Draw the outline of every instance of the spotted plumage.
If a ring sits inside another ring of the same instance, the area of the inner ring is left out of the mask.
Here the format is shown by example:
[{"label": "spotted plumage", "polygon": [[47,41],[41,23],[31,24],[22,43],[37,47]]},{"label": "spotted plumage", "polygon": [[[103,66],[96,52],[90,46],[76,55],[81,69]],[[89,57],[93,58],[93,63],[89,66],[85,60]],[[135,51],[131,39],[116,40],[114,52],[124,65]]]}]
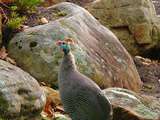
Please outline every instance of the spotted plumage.
[{"label": "spotted plumage", "polygon": [[75,62],[74,56],[72,54],[70,50],[70,47],[69,42],[65,41],[58,41],[57,44],[61,48],[64,53],[64,54],[61,65],[60,67],[58,80],[59,84],[60,94],[61,98],[64,108],[65,111],[69,114],[72,119],[73,120],[111,120],[112,112],[112,108],[110,103],[96,83],[95,83],[90,79],[84,75],[79,72],[76,67]]}]

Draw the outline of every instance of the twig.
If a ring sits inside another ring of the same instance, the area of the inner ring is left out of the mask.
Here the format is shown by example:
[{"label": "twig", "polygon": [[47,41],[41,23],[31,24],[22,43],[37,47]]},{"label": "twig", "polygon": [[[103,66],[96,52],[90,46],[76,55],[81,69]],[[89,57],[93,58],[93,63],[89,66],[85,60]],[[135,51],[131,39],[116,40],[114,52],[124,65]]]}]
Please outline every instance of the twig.
[{"label": "twig", "polygon": [[2,2],[0,2],[0,6],[2,6],[8,9],[10,9],[7,5]]},{"label": "twig", "polygon": [[0,12],[4,18],[4,19],[3,23],[6,24],[8,20],[8,18],[5,13],[3,9],[0,7]]}]

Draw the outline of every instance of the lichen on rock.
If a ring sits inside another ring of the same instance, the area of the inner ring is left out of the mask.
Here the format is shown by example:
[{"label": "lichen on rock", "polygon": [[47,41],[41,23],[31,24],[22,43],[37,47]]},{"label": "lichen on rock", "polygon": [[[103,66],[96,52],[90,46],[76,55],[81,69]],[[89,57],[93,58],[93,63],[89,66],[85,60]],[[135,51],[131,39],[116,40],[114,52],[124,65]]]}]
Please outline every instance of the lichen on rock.
[{"label": "lichen on rock", "polygon": [[56,9],[60,12],[62,11],[67,14],[47,24],[37,26],[27,29],[23,32],[17,34],[11,41],[9,47],[9,53],[12,57],[16,59],[17,63],[25,70],[35,77],[37,80],[45,82],[53,86],[57,86],[57,76],[59,65],[63,54],[58,53],[58,48],[56,48],[55,42],[58,40],[62,40],[66,38],[72,38],[75,42],[75,47],[72,47],[72,51],[75,57],[77,66],[81,72],[91,78],[102,88],[113,86],[117,86],[127,88],[135,91],[139,91],[141,86],[141,82],[138,74],[134,65],[132,58],[121,44],[115,35],[109,30],[103,26],[88,12],[84,9],[74,4],[70,3],[64,2],[48,8],[48,10],[52,10]]}]

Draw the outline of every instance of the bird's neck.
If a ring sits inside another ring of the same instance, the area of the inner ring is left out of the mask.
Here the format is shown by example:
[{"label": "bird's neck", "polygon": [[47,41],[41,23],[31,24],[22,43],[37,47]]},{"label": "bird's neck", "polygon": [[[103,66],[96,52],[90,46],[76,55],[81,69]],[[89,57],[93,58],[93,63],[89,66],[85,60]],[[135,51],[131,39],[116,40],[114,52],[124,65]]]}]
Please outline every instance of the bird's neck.
[{"label": "bird's neck", "polygon": [[60,67],[61,71],[62,72],[72,71],[76,70],[75,60],[73,55],[70,51],[68,54],[64,54],[64,55],[61,65],[61,69]]}]

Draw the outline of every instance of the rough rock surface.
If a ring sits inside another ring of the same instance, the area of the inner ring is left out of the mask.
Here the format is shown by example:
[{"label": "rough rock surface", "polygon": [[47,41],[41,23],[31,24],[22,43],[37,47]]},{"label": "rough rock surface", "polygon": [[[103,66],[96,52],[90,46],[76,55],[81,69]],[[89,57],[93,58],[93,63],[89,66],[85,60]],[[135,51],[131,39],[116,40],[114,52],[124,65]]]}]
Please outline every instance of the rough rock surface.
[{"label": "rough rock surface", "polygon": [[113,120],[159,120],[160,118],[160,101],[159,101],[154,98],[147,97],[139,95],[138,94],[128,90],[119,88],[111,88],[104,90],[104,92],[106,96],[111,102],[111,103],[113,106]]},{"label": "rough rock surface", "polygon": [[43,3],[46,4],[48,6],[49,6],[60,3],[61,2],[71,2],[81,6],[85,6],[85,5],[94,1],[96,0],[47,0]]},{"label": "rough rock surface", "polygon": [[66,0],[66,2],[72,2],[79,5],[83,6],[87,4],[88,3],[90,3],[96,0]]},{"label": "rough rock surface", "polygon": [[61,3],[49,8],[49,9],[54,11],[58,11],[57,14],[61,13],[59,17],[54,21],[47,24],[34,27],[25,30],[25,31],[18,34],[12,39],[9,48],[9,53],[17,62],[23,69],[27,71],[36,78],[41,81],[55,85],[57,82],[57,78],[58,68],[62,57],[58,49],[55,44],[55,41],[59,39],[63,40],[63,39],[68,37],[74,39],[76,44],[72,49],[73,54],[74,54],[79,71],[85,74],[91,78],[96,81],[101,88],[105,88],[111,86],[116,86],[130,89],[138,92],[141,86],[141,81],[131,57],[112,32],[103,26],[90,14],[84,9],[74,4],[70,3]]},{"label": "rough rock surface", "polygon": [[155,5],[155,7],[157,15],[160,15],[160,1],[158,0],[152,0],[154,5]]},{"label": "rough rock surface", "polygon": [[[103,91],[108,99],[109,99],[113,107],[113,120],[160,120],[157,118],[160,118],[160,100],[157,99],[153,97],[141,95],[134,92],[130,91],[126,89],[118,88],[110,88],[103,90]],[[54,90],[49,90],[50,95],[51,94],[55,94]],[[52,101],[55,102],[54,98],[53,97]],[[56,94],[57,98],[59,97]],[[59,104],[59,101],[58,102]]]},{"label": "rough rock surface", "polygon": [[38,117],[45,103],[45,99],[44,94],[39,85],[37,81],[27,73],[22,70],[19,68],[7,62],[0,60],[0,119],[3,118],[6,120],[10,119],[8,120],[14,119],[14,120],[22,118],[29,119],[34,119],[34,117]]},{"label": "rough rock surface", "polygon": [[141,56],[136,56],[134,59],[136,66],[140,76],[143,83],[142,92],[143,93],[147,95],[151,95],[160,99],[160,63],[157,61],[153,61],[149,59],[140,57]]},{"label": "rough rock surface", "polygon": [[155,9],[153,4],[151,0],[101,0],[97,0],[97,1],[90,4],[87,8],[103,25],[107,26],[113,31],[123,44],[128,51],[134,55],[141,54],[143,54],[155,48],[155,49],[159,48],[160,34],[160,19],[157,17]]}]

